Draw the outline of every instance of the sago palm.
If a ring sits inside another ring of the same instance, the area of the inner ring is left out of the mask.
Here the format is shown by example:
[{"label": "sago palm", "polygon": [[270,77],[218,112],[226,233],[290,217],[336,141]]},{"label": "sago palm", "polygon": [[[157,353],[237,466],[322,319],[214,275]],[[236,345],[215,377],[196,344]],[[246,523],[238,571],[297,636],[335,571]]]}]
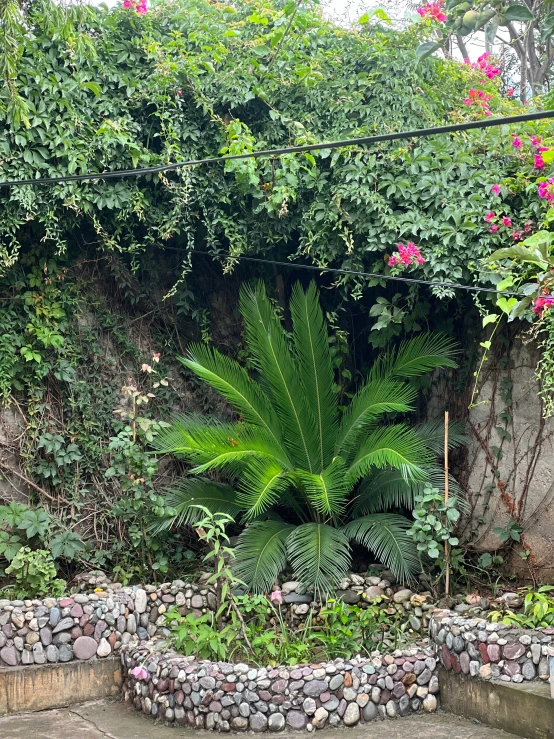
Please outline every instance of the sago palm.
[{"label": "sago palm", "polygon": [[[261,284],[241,290],[240,309],[246,325],[246,342],[254,369],[252,376],[240,363],[202,344],[192,346],[183,364],[227,399],[240,417],[236,423],[224,423],[198,415],[181,415],[156,438],[157,449],[178,455],[193,465],[189,475],[166,493],[166,503],[175,513],[156,523],[158,528],[194,523],[200,512],[198,505],[241,518],[244,528],[240,536],[235,559],[237,576],[256,590],[266,591],[289,562],[296,578],[317,591],[327,591],[342,578],[349,568],[351,540],[368,548],[403,580],[415,573],[419,563],[414,545],[406,533],[411,522],[391,509],[411,507],[414,493],[436,475],[434,447],[442,431],[433,424],[413,427],[389,419],[412,411],[416,392],[409,380],[441,366],[455,367],[453,343],[443,336],[424,334],[381,356],[345,410],[341,409],[326,326],[314,282],[304,291],[299,283],[293,288],[290,306],[293,328],[290,341]],[[229,484],[208,479],[214,473]]]}]

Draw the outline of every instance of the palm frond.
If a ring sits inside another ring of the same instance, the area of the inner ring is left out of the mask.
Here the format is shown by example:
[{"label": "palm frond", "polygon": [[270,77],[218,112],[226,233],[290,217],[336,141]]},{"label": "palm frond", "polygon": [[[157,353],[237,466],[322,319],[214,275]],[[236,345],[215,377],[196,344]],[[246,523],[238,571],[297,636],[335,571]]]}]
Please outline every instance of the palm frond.
[{"label": "palm frond", "polygon": [[308,523],[297,526],[287,539],[287,553],[294,571],[294,578],[302,582],[305,587],[317,593],[328,593],[344,577],[350,564],[350,549],[347,537],[343,532],[326,524],[314,523]]},{"label": "palm frond", "polygon": [[286,540],[290,533],[294,530],[294,526],[277,520],[255,521],[245,528],[241,534],[235,552],[233,570],[237,577],[244,582],[256,592],[267,592],[272,588],[275,581],[286,567]]},{"label": "palm frond", "polygon": [[240,474],[248,460],[253,458],[274,460],[286,469],[290,468],[290,463],[283,448],[277,443],[272,435],[263,428],[242,423],[237,424],[223,423],[213,419],[192,414],[182,414],[174,419],[169,427],[161,430],[152,443],[160,451],[178,454],[196,465],[191,471],[194,474],[213,469],[225,470],[234,475]]},{"label": "palm frond", "polygon": [[194,477],[190,478],[185,477],[178,480],[170,487],[162,491],[165,505],[175,512],[171,515],[167,515],[156,520],[149,526],[149,530],[154,533],[187,525],[193,525],[206,515],[196,506],[201,506],[208,509],[213,513],[225,513],[236,519],[241,512],[241,507],[238,502],[236,493],[233,488],[225,484],[214,482],[206,478]]},{"label": "palm frond", "polygon": [[411,511],[414,506],[415,496],[423,487],[425,482],[406,480],[399,469],[381,469],[375,471],[363,479],[358,487],[357,494],[351,509],[353,518],[374,513],[386,511],[392,508],[405,508]]},{"label": "palm frond", "polygon": [[282,492],[291,486],[291,479],[281,465],[270,459],[252,459],[245,468],[240,480],[237,500],[245,510],[244,518],[251,519],[263,513],[271,506],[277,503]]},{"label": "palm frond", "polygon": [[335,382],[327,328],[319,302],[319,297],[315,282],[312,281],[305,293],[300,283],[296,283],[293,288],[290,303],[290,307],[293,323],[293,338],[300,369],[300,379],[306,400],[316,423],[318,446],[318,458],[314,462],[316,471],[328,465],[331,459],[338,416],[338,398],[334,388]]},{"label": "palm frond", "polygon": [[[377,470],[362,480],[357,491],[357,495],[352,506],[352,516],[356,517],[401,508],[412,510],[415,505],[415,497],[423,493],[424,488],[430,486],[444,492],[444,472],[439,466],[432,466],[424,469],[424,477],[420,480],[406,480],[400,471],[395,469]],[[456,507],[463,512],[468,508],[463,491],[454,477],[449,474],[449,486],[450,496],[456,500]]]},{"label": "palm frond", "polygon": [[186,367],[220,393],[247,422],[264,428],[268,433],[272,435],[277,443],[281,443],[281,428],[277,417],[269,400],[260,387],[248,374],[247,370],[234,360],[203,344],[195,344],[190,347],[186,358],[178,358]]},{"label": "palm frond", "polygon": [[[429,449],[435,454],[439,456],[444,456],[444,422],[438,421],[419,424],[413,427],[415,432],[424,442]],[[458,448],[467,444],[468,440],[464,423],[460,421],[449,421],[449,428],[448,445],[450,449]]]},{"label": "palm frond", "polygon": [[335,457],[327,468],[320,474],[309,473],[302,471],[295,473],[302,483],[307,498],[312,506],[316,511],[325,515],[332,516],[341,513],[346,504],[348,495],[351,488],[347,483],[346,476],[346,468],[343,458]]},{"label": "palm frond", "polygon": [[459,352],[456,343],[446,335],[433,333],[424,333],[401,343],[398,350],[389,352],[381,356],[373,366],[370,375],[370,379],[389,378],[407,378],[416,377],[440,367],[450,367],[454,368],[458,366],[454,358]]},{"label": "palm frond", "polygon": [[415,573],[421,568],[415,544],[406,532],[411,526],[411,522],[402,516],[391,514],[376,514],[356,519],[346,524],[343,530],[346,536],[372,551],[381,563],[392,570],[398,579],[402,582],[410,581]]},{"label": "palm frond", "polygon": [[300,382],[300,374],[295,364],[287,342],[283,327],[265,294],[263,283],[258,283],[254,289],[243,287],[241,291],[240,308],[245,321],[247,339],[253,362],[260,372],[270,394],[273,406],[280,421],[287,450],[298,466],[312,472],[317,469],[318,441],[315,419],[308,406]]},{"label": "palm frond", "polygon": [[370,434],[360,446],[355,458],[348,471],[349,480],[353,483],[367,475],[372,468],[378,468],[383,469],[388,467],[400,470],[405,479],[424,479],[424,468],[430,465],[432,461],[432,456],[421,439],[410,428],[403,424],[398,424],[378,428]]},{"label": "palm frond", "polygon": [[416,390],[405,383],[392,380],[369,380],[355,395],[343,416],[337,436],[335,448],[335,453],[348,456],[357,445],[361,436],[379,417],[388,412],[407,412],[413,410],[412,403],[416,396]]}]

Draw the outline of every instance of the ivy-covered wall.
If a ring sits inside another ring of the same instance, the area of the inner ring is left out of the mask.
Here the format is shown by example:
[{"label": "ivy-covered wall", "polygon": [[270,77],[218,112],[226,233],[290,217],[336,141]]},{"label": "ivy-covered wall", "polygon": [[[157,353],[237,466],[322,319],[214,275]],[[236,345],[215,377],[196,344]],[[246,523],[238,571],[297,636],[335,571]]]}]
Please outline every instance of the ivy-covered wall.
[{"label": "ivy-covered wall", "polygon": [[[159,489],[179,469],[165,459],[155,463],[148,451],[149,439],[172,412],[184,408],[225,416],[228,410],[174,363],[192,339],[212,339],[222,350],[246,359],[235,305],[241,280],[262,276],[287,322],[286,297],[295,279],[306,279],[306,272],[238,261],[244,255],[313,265],[491,286],[502,278],[480,260],[546,218],[534,179],[547,171],[537,170],[529,136],[551,137],[551,123],[541,121],[509,131],[508,127],[355,148],[188,168],[158,176],[0,189],[0,395],[5,406],[0,427],[0,483],[4,500],[24,494],[38,514],[17,508],[5,513],[0,549],[10,551],[29,538],[34,547],[57,545],[68,578],[81,557],[101,566],[120,567],[122,578],[186,567],[192,543],[185,532],[170,544],[147,531],[148,517],[163,510]],[[46,0],[31,3],[20,23],[14,22],[13,78],[0,89],[0,118],[6,134],[0,139],[3,177],[11,179],[129,168],[467,120],[522,111],[519,103],[508,98],[501,78],[486,79],[481,69],[433,57],[418,64],[415,49],[429,31],[424,23],[398,33],[376,17],[347,31],[322,20],[315,6],[265,0],[223,6],[200,0],[152,3],[143,15],[130,8],[78,7],[62,11]],[[397,338],[436,328],[458,337],[465,351],[448,396],[457,417],[466,417],[483,314],[492,311],[496,298],[471,296],[449,288],[386,283],[380,279],[317,273],[337,355],[349,356],[341,381],[345,393],[352,393],[375,352]],[[388,263],[399,242],[416,244],[424,261],[406,267]],[[515,132],[526,141],[524,148],[512,146]]]}]

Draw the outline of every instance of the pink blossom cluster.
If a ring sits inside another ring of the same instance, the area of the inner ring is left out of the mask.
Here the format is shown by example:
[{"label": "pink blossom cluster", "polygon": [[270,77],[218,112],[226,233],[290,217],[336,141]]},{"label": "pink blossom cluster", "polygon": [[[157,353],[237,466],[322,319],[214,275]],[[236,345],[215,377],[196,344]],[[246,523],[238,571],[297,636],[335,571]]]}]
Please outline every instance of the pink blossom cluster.
[{"label": "pink blossom cluster", "polygon": [[538,186],[538,194],[540,198],[544,198],[548,201],[554,201],[554,178],[549,178],[548,180],[540,182]]},{"label": "pink blossom cluster", "polygon": [[534,302],[532,310],[537,316],[541,316],[544,310],[550,309],[554,304],[554,297],[549,295],[540,295]]},{"label": "pink blossom cluster", "polygon": [[[507,228],[512,228],[512,221],[510,217],[506,216],[498,216],[494,211],[488,211],[484,217],[485,222],[490,223],[490,232],[495,233],[499,231],[500,225],[502,225]],[[532,221],[527,221],[523,229],[516,229],[512,231],[511,236],[514,241],[520,241],[523,237],[523,232],[528,233],[531,231]]]},{"label": "pink blossom cluster", "polygon": [[417,13],[423,18],[427,17],[442,23],[447,20],[447,15],[443,12],[444,0],[436,0],[433,2],[427,2],[426,5],[417,9]]},{"label": "pink blossom cluster", "polygon": [[476,105],[481,108],[485,116],[489,117],[492,115],[488,104],[493,95],[485,93],[483,90],[478,90],[471,88],[468,93],[468,97],[463,99],[464,103],[469,106]]},{"label": "pink blossom cluster", "polygon": [[422,265],[425,261],[418,247],[417,248],[414,242],[409,242],[405,245],[401,243],[397,244],[398,252],[389,257],[388,262],[388,266],[392,267],[397,266],[410,266],[415,263]]},{"label": "pink blossom cluster", "polygon": [[[496,76],[500,74],[499,68],[494,66],[490,64],[488,60],[490,55],[487,51],[478,58],[476,63],[471,63],[469,59],[467,58],[464,59],[464,63],[471,66],[472,69],[477,70],[483,71],[488,79],[492,79]],[[512,92],[513,95],[513,89]]]},{"label": "pink blossom cluster", "polygon": [[147,9],[146,0],[123,0],[123,9],[133,9],[137,14],[143,15],[147,13]]},{"label": "pink blossom cluster", "polygon": [[[549,147],[543,146],[542,138],[532,134],[529,138],[531,146],[535,149],[534,154],[534,168],[536,169],[543,170],[546,165],[542,155],[545,152],[549,150]],[[512,133],[512,145],[518,150],[522,149],[523,145],[522,139],[516,134]]]}]

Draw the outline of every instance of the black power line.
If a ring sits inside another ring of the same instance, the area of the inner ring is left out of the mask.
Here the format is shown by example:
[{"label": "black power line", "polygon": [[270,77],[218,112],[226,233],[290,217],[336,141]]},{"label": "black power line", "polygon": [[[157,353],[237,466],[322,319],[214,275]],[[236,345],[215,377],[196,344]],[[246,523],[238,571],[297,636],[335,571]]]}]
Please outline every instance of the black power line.
[{"label": "black power line", "polygon": [[367,145],[382,142],[423,137],[498,126],[544,119],[554,118],[554,110],[481,120],[443,126],[377,135],[331,142],[257,151],[241,154],[185,161],[152,167],[120,170],[45,178],[26,179],[0,182],[0,187],[59,183],[75,181],[84,181],[146,175],[176,170],[184,167],[264,157],[275,157],[283,155],[329,149],[335,149],[359,145]]},{"label": "black power line", "polygon": [[[269,264],[294,269],[302,269],[323,272],[367,277],[382,280],[398,281],[407,283],[427,285],[433,287],[439,287],[453,289],[460,289],[468,291],[492,293],[496,294],[523,297],[523,294],[514,292],[497,290],[492,288],[484,288],[453,283],[436,282],[420,279],[351,270],[323,267],[285,262],[277,261],[269,259],[256,258],[239,255],[231,258],[241,261],[245,261]],[[200,250],[192,250],[192,254],[199,254],[209,256],[215,259],[215,256],[209,252]]]}]

